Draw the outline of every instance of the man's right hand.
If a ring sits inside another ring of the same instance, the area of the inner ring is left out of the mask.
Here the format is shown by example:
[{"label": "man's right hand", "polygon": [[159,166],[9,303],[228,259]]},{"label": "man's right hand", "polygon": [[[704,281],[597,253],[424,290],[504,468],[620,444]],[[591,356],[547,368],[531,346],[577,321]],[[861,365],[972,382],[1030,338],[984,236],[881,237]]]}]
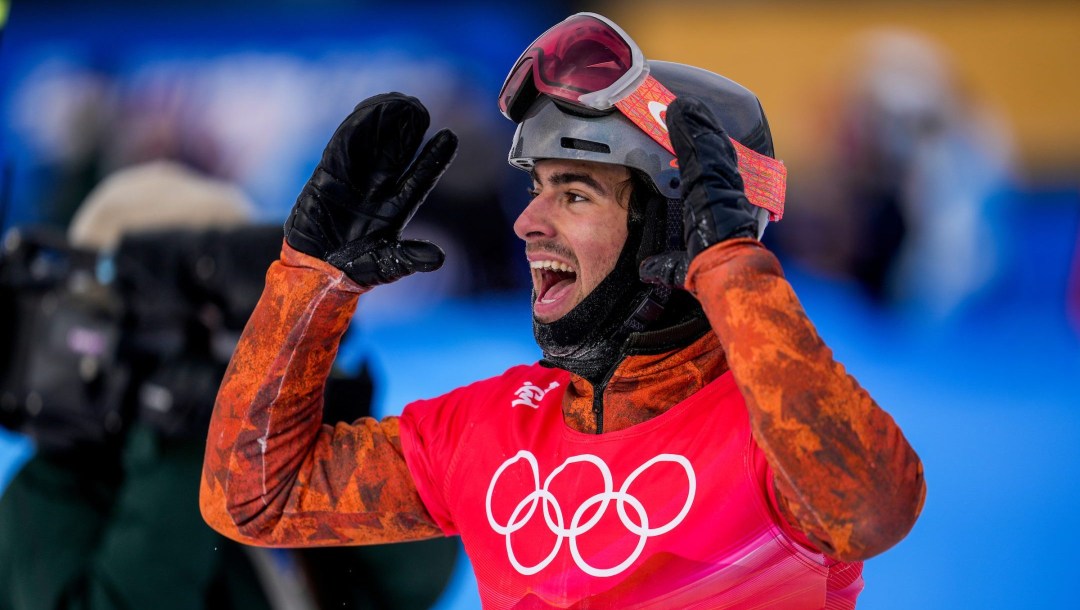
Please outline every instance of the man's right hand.
[{"label": "man's right hand", "polygon": [[372,97],[360,103],[338,128],[324,150],[321,161],[300,194],[285,226],[285,241],[294,249],[323,260],[340,269],[361,286],[368,287],[389,283],[416,272],[434,271],[442,265],[445,255],[440,247],[427,241],[401,239],[401,232],[446,170],[456,154],[457,136],[446,128],[435,134],[420,153],[416,155],[430,122],[426,108],[415,98],[395,92]]}]

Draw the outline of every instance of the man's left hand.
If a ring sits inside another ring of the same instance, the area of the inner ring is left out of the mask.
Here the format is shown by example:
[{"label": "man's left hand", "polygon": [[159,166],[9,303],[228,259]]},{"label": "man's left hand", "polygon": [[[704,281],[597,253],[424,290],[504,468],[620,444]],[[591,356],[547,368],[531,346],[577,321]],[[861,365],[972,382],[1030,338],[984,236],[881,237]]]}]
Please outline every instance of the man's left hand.
[{"label": "man's left hand", "polygon": [[743,181],[738,171],[738,159],[733,144],[713,114],[704,103],[694,97],[682,97],[672,103],[667,112],[667,121],[670,136],[680,167],[683,208],[685,251],[664,253],[644,260],[639,272],[643,281],[683,288],[687,270],[694,257],[711,246],[728,239],[757,236],[757,208],[746,198]]}]

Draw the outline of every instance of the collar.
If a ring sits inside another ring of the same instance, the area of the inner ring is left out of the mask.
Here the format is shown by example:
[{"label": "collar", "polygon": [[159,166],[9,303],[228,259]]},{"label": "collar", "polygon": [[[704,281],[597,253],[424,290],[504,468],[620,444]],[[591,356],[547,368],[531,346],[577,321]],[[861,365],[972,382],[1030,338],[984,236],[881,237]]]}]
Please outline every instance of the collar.
[{"label": "collar", "polygon": [[[623,429],[648,420],[661,414],[702,388],[728,370],[725,354],[715,333],[709,331],[684,347],[661,352],[631,353],[619,363],[604,389],[603,405],[604,431],[609,432]],[[569,427],[582,432],[595,433],[596,427],[593,411],[594,386],[582,376],[571,373],[571,381],[563,400],[564,419]]]}]

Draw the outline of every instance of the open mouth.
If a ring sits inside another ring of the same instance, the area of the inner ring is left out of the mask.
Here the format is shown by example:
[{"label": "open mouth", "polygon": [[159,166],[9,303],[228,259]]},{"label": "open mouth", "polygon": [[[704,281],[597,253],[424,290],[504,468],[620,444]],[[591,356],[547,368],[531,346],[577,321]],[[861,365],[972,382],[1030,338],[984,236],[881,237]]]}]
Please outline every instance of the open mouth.
[{"label": "open mouth", "polygon": [[559,262],[550,260],[532,261],[530,266],[534,273],[538,274],[536,303],[542,305],[553,304],[569,294],[577,280],[577,274],[569,265]]}]

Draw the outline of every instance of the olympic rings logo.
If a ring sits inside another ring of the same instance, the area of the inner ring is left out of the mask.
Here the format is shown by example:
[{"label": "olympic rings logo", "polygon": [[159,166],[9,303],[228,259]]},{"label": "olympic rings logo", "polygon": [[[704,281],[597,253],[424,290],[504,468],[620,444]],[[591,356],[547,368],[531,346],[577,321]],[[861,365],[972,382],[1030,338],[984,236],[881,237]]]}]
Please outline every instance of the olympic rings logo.
[{"label": "olympic rings logo", "polygon": [[[558,554],[564,541],[568,539],[571,556],[579,568],[593,577],[609,577],[619,574],[628,568],[641,554],[648,539],[669,532],[683,521],[690,509],[696,493],[696,477],[690,462],[683,456],[672,454],[660,454],[641,465],[625,480],[619,490],[615,492],[611,472],[605,462],[597,456],[585,454],[568,458],[546,478],[541,488],[538,463],[534,455],[526,450],[522,450],[502,464],[494,474],[488,489],[486,499],[487,518],[494,531],[505,536],[508,559],[516,571],[525,576],[536,574],[550,564]],[[688,481],[688,495],[679,513],[666,524],[650,528],[649,518],[643,504],[627,491],[638,476],[659,462],[673,462],[683,467]],[[610,568],[597,568],[587,563],[582,557],[578,548],[578,537],[592,530],[604,515],[613,500],[623,527],[640,538],[633,552],[622,562]],[[604,481],[604,490],[588,498],[576,510],[567,528],[559,502],[549,490],[552,481],[569,465],[580,462],[592,464],[598,469]],[[512,512],[506,524],[497,523],[492,510],[492,496],[498,480],[506,469],[521,460],[525,460],[531,468],[535,489],[519,502]],[[556,538],[555,546],[548,555],[537,564],[530,566],[522,565],[515,556],[511,542],[511,534],[523,528],[532,518],[542,500],[544,522]],[[594,515],[582,524],[582,519],[589,509],[599,504]],[[636,514],[636,522],[629,517],[626,508],[628,504]]]}]

